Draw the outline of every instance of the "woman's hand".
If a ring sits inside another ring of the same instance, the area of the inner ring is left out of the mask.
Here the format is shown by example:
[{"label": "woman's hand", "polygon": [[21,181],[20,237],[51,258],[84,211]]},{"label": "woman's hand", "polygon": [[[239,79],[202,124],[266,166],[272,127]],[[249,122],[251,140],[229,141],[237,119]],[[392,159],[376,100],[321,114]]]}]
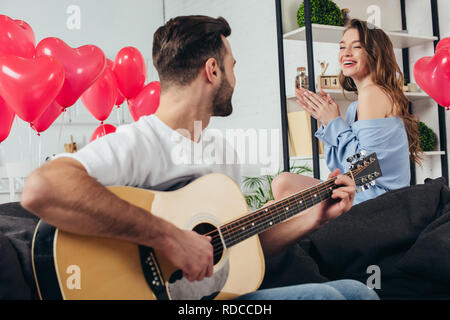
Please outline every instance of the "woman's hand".
[{"label": "woman's hand", "polygon": [[320,95],[314,93],[305,89],[301,88],[296,90],[297,103],[303,107],[310,115],[319,121],[326,126],[332,120],[340,116],[340,112],[338,106],[328,93],[327,95],[321,88]]}]

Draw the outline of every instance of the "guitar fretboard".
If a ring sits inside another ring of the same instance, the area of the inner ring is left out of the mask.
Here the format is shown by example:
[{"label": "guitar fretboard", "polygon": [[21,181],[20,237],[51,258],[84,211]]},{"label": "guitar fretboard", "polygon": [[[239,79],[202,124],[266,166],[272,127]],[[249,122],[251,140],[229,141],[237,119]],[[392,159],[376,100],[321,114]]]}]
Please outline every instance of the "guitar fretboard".
[{"label": "guitar fretboard", "polygon": [[[338,187],[335,183],[336,177],[325,182],[293,195],[277,202],[269,206],[260,209],[230,223],[223,225],[220,229],[223,236],[226,247],[230,247],[255,235],[267,230],[293,216],[325,200],[330,199],[333,190]],[[350,172],[344,175],[351,176]]]}]

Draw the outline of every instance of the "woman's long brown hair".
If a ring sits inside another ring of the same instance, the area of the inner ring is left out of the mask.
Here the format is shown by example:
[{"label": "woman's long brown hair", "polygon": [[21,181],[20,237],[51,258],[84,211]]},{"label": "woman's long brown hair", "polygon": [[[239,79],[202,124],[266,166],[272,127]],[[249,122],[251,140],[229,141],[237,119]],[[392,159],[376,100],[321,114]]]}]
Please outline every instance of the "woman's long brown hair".
[{"label": "woman's long brown hair", "polygon": [[[361,45],[367,54],[367,61],[372,80],[379,87],[391,98],[395,106],[393,114],[402,118],[407,133],[410,155],[414,162],[421,164],[421,154],[418,124],[418,119],[409,112],[409,101],[403,91],[404,77],[396,61],[392,43],[387,35],[380,29],[373,26],[369,27],[366,22],[356,19],[352,19],[346,26],[345,32],[350,29],[356,29],[359,33]],[[339,78],[341,86],[344,90],[357,92],[357,88],[352,78],[344,76],[341,70]]]}]

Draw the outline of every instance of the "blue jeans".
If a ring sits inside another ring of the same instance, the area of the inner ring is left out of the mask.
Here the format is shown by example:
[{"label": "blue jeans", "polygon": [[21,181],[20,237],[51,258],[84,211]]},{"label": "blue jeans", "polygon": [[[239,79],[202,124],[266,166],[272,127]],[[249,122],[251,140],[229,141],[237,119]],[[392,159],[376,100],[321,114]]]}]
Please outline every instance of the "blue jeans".
[{"label": "blue jeans", "polygon": [[379,300],[379,298],[375,291],[369,288],[361,282],[354,280],[339,280],[325,283],[304,284],[270,289],[264,289],[241,296],[236,299],[240,300]]}]

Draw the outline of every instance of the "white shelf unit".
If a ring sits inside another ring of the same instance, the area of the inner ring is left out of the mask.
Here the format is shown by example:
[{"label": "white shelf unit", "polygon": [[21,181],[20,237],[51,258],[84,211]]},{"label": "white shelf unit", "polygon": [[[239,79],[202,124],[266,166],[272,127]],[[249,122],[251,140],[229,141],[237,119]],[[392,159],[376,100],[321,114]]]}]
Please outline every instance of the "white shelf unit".
[{"label": "white shelf unit", "polygon": [[[402,49],[424,44],[437,40],[437,37],[433,37],[416,35],[400,32],[385,32],[390,38],[393,44],[394,48]],[[316,24],[312,24],[313,41],[317,42],[332,43],[339,43],[343,33],[344,27]],[[285,34],[284,37],[285,40],[295,40],[306,41],[306,31],[305,26]]]},{"label": "white shelf unit", "polygon": [[427,152],[423,152],[423,155],[426,156],[430,157],[434,156],[438,156],[445,155],[445,152],[443,151],[431,151]]},{"label": "white shelf unit", "polygon": [[[306,155],[304,156],[292,156],[290,157],[291,161],[299,160],[300,161],[308,160],[312,160],[312,155]],[[321,159],[325,159],[325,155],[324,154],[320,154],[319,157]]]},{"label": "white shelf unit", "polygon": [[[438,38],[434,36],[426,36],[409,34],[405,32],[385,32],[390,38],[395,49],[405,49],[416,46],[428,44],[431,42],[438,40]],[[344,27],[316,24],[312,24],[312,34],[314,42],[329,43],[338,44],[343,35]],[[337,101],[353,101],[357,99],[357,97],[354,93],[348,92],[344,92],[340,89],[326,89],[325,92],[330,94],[333,99]],[[283,35],[283,40],[296,41],[306,41],[306,29],[304,26]],[[424,92],[421,91],[417,92],[405,92],[405,94],[411,102],[415,102],[428,99],[432,99]],[[423,152],[424,157],[423,162],[427,161],[434,162],[437,156],[445,155],[444,151]],[[312,156],[308,157],[290,157],[290,161],[299,160],[308,161],[312,160]],[[292,102],[296,100],[295,95],[287,95],[287,100]],[[321,166],[324,160],[323,155],[319,155]],[[321,172],[321,176],[323,176],[322,171]]]}]

